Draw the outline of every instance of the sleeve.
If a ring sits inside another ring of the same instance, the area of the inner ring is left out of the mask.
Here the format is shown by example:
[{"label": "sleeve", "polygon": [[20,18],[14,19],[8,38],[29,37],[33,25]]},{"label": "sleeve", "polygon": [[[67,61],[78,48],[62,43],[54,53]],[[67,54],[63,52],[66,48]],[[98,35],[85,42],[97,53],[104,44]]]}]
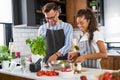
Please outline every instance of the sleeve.
[{"label": "sleeve", "polygon": [[94,38],[95,42],[100,41],[98,40],[103,41],[104,41],[104,39],[103,34],[99,31],[95,31],[94,34]]},{"label": "sleeve", "polygon": [[67,52],[68,54],[68,52],[70,48],[72,43],[73,33],[73,29],[72,25],[68,24],[64,24],[64,28],[65,40],[64,46],[60,49],[59,50],[58,52],[62,53],[63,57]]},{"label": "sleeve", "polygon": [[46,33],[46,30],[44,25],[41,25],[38,30],[38,35],[40,35],[40,33],[45,40]]}]

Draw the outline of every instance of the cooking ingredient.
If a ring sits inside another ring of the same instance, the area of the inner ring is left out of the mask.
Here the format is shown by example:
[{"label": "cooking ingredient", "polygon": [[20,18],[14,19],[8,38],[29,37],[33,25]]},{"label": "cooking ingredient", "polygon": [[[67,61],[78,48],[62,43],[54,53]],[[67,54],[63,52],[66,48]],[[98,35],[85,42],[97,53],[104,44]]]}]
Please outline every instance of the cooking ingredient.
[{"label": "cooking ingredient", "polygon": [[38,76],[44,76],[42,75],[51,76],[58,76],[59,74],[59,73],[53,70],[51,71],[46,71],[40,70],[42,71],[39,71],[35,74]]},{"label": "cooking ingredient", "polygon": [[46,45],[45,41],[42,36],[43,35],[40,35],[35,38],[33,39],[29,39],[31,38],[26,39],[26,44],[30,46],[31,52],[36,55],[38,54],[38,55],[42,56],[46,56]]},{"label": "cooking ingredient", "polygon": [[84,76],[80,76],[80,80],[87,80],[87,77],[83,75]]},{"label": "cooking ingredient", "polygon": [[71,72],[73,70],[69,69],[61,69],[61,72]]},{"label": "cooking ingredient", "polygon": [[120,80],[120,72],[111,72],[113,73],[107,72],[105,72],[99,76],[98,79],[101,80]]}]

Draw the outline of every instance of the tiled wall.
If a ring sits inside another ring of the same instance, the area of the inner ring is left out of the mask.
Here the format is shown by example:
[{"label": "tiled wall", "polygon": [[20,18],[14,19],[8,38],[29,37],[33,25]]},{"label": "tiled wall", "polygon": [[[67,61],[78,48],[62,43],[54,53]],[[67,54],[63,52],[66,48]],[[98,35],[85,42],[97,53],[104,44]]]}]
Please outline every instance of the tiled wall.
[{"label": "tiled wall", "polygon": [[20,51],[21,53],[30,54],[31,54],[29,46],[28,45],[27,46],[25,42],[27,38],[33,38],[37,36],[37,33],[38,29],[34,29],[20,28],[13,28],[13,35],[14,41],[15,51]]}]

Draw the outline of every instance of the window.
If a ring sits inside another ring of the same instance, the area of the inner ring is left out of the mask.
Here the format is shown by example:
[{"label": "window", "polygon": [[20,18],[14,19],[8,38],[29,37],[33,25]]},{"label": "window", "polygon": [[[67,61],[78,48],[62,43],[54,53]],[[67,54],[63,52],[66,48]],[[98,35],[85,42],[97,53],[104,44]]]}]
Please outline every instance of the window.
[{"label": "window", "polygon": [[1,29],[0,34],[1,34],[0,41],[0,45],[3,45],[4,43],[4,27],[3,26],[5,25],[1,24],[0,25],[0,31]]},{"label": "window", "polygon": [[12,23],[12,0],[0,0],[0,23]]}]

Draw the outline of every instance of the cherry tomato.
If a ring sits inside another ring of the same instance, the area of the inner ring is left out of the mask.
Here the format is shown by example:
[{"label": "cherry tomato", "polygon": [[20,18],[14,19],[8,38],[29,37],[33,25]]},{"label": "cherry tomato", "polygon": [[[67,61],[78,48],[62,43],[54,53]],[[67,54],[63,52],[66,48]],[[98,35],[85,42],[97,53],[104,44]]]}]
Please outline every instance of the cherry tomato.
[{"label": "cherry tomato", "polygon": [[103,80],[113,80],[112,77],[107,77]]},{"label": "cherry tomato", "polygon": [[80,80],[87,80],[87,77],[85,76],[80,76]]},{"label": "cherry tomato", "polygon": [[105,80],[104,75],[100,75],[98,80]]},{"label": "cherry tomato", "polygon": [[45,75],[40,71],[35,74],[38,76],[40,76]]},{"label": "cherry tomato", "polygon": [[38,76],[43,76],[41,75],[52,76],[58,76],[60,74],[58,72],[54,71],[40,71],[35,74]]},{"label": "cherry tomato", "polygon": [[71,72],[73,70],[67,69],[61,69],[61,72]]},{"label": "cherry tomato", "polygon": [[106,72],[104,73],[105,77],[110,77],[111,73],[110,72]]}]

